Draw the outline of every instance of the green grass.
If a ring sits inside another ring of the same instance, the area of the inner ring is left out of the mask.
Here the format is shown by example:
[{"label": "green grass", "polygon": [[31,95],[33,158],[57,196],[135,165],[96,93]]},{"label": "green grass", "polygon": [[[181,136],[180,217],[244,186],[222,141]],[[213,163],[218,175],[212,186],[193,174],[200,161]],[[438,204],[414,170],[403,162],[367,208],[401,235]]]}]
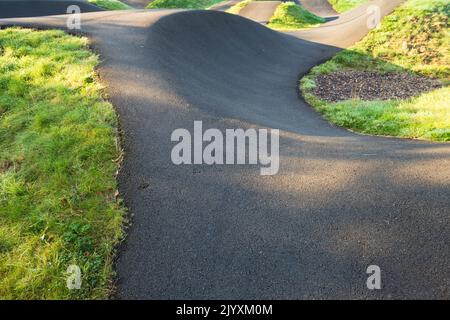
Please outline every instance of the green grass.
[{"label": "green grass", "polygon": [[124,10],[131,9],[133,8],[124,3],[118,0],[89,0],[87,1],[101,8],[108,10]]},{"label": "green grass", "polygon": [[[276,9],[267,26],[273,29],[284,31],[311,28],[325,22],[325,19],[317,16],[306,10],[301,6],[298,5],[293,2],[286,2],[280,4]],[[227,10],[228,13],[237,14],[250,3],[255,0],[245,0],[236,4]]]},{"label": "green grass", "polygon": [[444,141],[450,141],[450,108],[447,103],[450,99],[448,86],[404,101],[395,100],[383,101],[363,101],[357,100],[329,103],[318,99],[312,92],[315,86],[316,75],[342,70],[374,70],[383,73],[392,71],[414,73],[439,79],[447,85],[450,77],[449,54],[450,42],[448,30],[448,22],[450,7],[447,0],[409,0],[390,15],[384,18],[380,28],[372,30],[364,39],[348,50],[344,50],[327,62],[312,69],[310,73],[302,79],[300,86],[305,99],[333,123],[367,134],[384,135]]},{"label": "green grass", "polygon": [[317,16],[308,11],[301,6],[298,5],[293,2],[286,2],[280,4],[275,11],[267,26],[274,29],[281,30],[290,30],[310,28],[318,25],[325,22],[325,19]]},{"label": "green grass", "polygon": [[244,8],[250,3],[255,0],[245,0],[240,2],[239,2],[233,6],[229,8],[229,9],[225,11],[232,14],[239,14],[240,11]]},{"label": "green grass", "polygon": [[341,13],[355,8],[363,4],[369,0],[328,0],[336,12]]},{"label": "green grass", "polygon": [[196,9],[205,9],[224,0],[155,0],[148,4],[146,8],[150,9],[163,8],[175,8]]},{"label": "green grass", "polygon": [[[122,236],[123,208],[115,200],[116,185],[115,176],[117,165],[113,160],[121,157],[116,141],[117,131],[116,115],[111,104],[102,99],[102,86],[98,83],[94,69],[98,63],[98,57],[89,50],[87,38],[70,36],[60,31],[36,31],[28,29],[11,28],[0,30],[0,299],[60,299],[107,298],[111,288],[113,249]],[[82,271],[82,286],[80,290],[67,290],[66,285],[66,270],[70,264],[78,265]]]}]

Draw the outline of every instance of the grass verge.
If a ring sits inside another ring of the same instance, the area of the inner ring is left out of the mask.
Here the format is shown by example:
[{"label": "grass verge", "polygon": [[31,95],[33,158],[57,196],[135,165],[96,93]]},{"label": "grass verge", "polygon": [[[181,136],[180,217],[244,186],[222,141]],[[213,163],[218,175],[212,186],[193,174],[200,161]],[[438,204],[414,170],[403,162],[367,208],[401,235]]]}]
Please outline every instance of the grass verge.
[{"label": "grass verge", "polygon": [[124,10],[133,9],[130,6],[118,0],[88,0],[88,2],[106,10]]},{"label": "grass verge", "polygon": [[271,28],[284,31],[285,30],[293,30],[310,28],[318,25],[325,22],[325,19],[315,15],[298,5],[293,2],[284,2],[279,5],[275,11],[267,26]]},{"label": "grass verge", "polygon": [[310,73],[301,80],[300,87],[305,99],[330,121],[336,124],[362,133],[434,140],[435,141],[450,141],[450,123],[449,90],[448,86],[405,100],[360,101],[356,99],[334,103],[329,103],[319,99],[312,93],[316,85],[315,80],[316,75],[343,70],[370,70],[382,73],[391,72],[409,72],[439,79],[447,85],[450,76],[449,55],[449,42],[448,25],[450,6],[446,0],[409,0],[390,15],[384,18],[380,28],[372,30],[364,39],[348,50],[344,50],[327,62],[312,69]]},{"label": "grass verge", "polygon": [[196,9],[205,9],[224,0],[155,0],[148,4],[146,8],[150,9],[163,8],[175,8]]},{"label": "grass verge", "polygon": [[370,0],[328,0],[336,12],[341,13],[355,8]]},{"label": "grass verge", "polygon": [[[116,186],[115,175],[118,166],[112,161],[119,158],[120,153],[116,139],[117,129],[116,116],[111,104],[102,99],[102,87],[97,81],[94,69],[98,63],[98,57],[88,50],[88,39],[81,37],[70,36],[61,31],[38,31],[27,29],[9,28],[0,31],[0,299],[72,299],[107,298],[111,289],[113,249],[122,236],[123,209],[115,199]],[[68,290],[66,286],[68,265],[80,266],[82,274],[82,285],[80,290]]]}]

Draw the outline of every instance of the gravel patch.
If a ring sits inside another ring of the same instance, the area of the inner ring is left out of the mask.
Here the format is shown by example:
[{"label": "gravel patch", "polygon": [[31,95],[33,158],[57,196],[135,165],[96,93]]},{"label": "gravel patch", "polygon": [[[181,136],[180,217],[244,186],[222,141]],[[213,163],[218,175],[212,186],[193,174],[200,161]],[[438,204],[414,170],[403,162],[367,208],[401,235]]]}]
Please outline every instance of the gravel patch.
[{"label": "gravel patch", "polygon": [[316,78],[316,86],[313,91],[316,96],[323,100],[330,102],[335,102],[352,99],[371,100],[405,99],[442,87],[442,83],[437,80],[411,74],[404,72],[395,72],[383,74],[372,71],[340,71],[332,73],[319,75]]}]

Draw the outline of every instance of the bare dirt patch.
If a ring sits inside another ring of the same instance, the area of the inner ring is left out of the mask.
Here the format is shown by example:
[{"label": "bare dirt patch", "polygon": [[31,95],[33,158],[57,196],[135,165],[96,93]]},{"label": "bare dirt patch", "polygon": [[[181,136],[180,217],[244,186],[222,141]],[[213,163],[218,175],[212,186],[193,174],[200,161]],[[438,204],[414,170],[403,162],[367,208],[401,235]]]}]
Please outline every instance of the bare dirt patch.
[{"label": "bare dirt patch", "polygon": [[313,91],[316,96],[323,100],[330,102],[335,102],[352,99],[371,100],[405,99],[439,88],[443,86],[441,82],[437,80],[402,72],[381,73],[373,71],[339,71],[331,73],[318,75],[315,80],[316,86]]}]

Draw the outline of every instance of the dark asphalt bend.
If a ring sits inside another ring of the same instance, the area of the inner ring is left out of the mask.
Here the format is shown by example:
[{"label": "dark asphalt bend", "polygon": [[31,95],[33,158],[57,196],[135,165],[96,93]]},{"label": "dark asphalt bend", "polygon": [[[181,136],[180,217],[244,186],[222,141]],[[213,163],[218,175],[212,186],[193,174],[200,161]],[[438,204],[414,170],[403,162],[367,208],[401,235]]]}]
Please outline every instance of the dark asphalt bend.
[{"label": "dark asphalt bend", "polygon": [[338,15],[338,14],[333,8],[329,2],[328,0],[300,0],[299,3],[301,5],[306,9],[311,12],[319,16],[324,17],[333,17]]},{"label": "dark asphalt bend", "polygon": [[[298,78],[313,66],[335,54],[340,48],[281,34],[238,16],[212,11],[113,12],[83,14],[82,31],[90,36],[103,61],[98,73],[108,86],[108,92],[118,112],[124,135],[125,158],[119,176],[119,190],[135,217],[117,261],[118,283],[117,298],[124,299],[220,299],[262,299],[341,298],[364,299],[449,298],[450,228],[450,145],[446,144],[358,135],[329,124],[297,95]],[[192,130],[194,120],[202,120],[204,128],[280,128],[280,172],[274,176],[260,176],[257,166],[176,166],[171,163],[171,134],[176,127]],[[2,25],[64,26],[66,17],[2,20]],[[382,291],[366,290],[366,268],[373,263],[381,267],[382,274]],[[345,43],[358,40],[359,32],[347,33],[336,24],[326,30]],[[359,18],[345,22],[358,30],[365,27]],[[396,1],[376,1],[383,7]]]},{"label": "dark asphalt bend", "polygon": [[276,9],[281,3],[281,1],[252,1],[239,11],[239,15],[248,19],[264,24],[268,23],[274,13]]},{"label": "dark asphalt bend", "polygon": [[45,16],[66,14],[68,9],[71,5],[75,5],[79,7],[81,12],[92,12],[103,11],[103,9],[81,0],[36,0],[32,1],[10,0],[0,0],[0,18],[27,17]]},{"label": "dark asphalt bend", "polygon": [[133,8],[140,9],[144,9],[148,4],[152,2],[152,0],[121,0],[122,2],[127,4]]}]

